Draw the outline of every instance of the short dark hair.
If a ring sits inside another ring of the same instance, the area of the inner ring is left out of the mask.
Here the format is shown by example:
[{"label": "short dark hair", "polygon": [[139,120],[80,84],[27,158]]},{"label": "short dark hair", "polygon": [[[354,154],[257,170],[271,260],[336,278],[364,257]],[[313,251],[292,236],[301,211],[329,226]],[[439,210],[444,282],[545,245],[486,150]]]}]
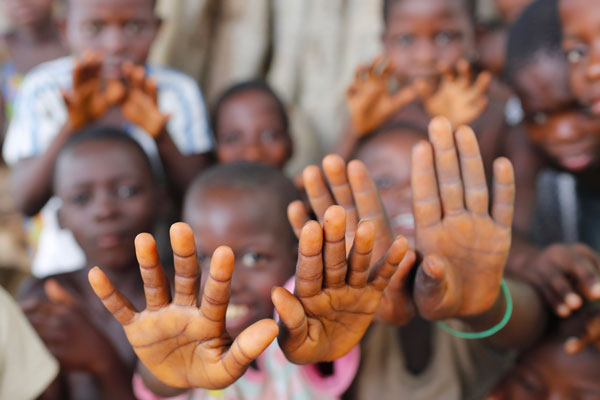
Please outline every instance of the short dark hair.
[{"label": "short dark hair", "polygon": [[504,77],[508,82],[512,82],[519,70],[540,55],[544,53],[550,56],[562,56],[561,42],[562,38],[561,25],[558,13],[558,0],[536,0],[527,7],[510,27],[508,31]]},{"label": "short dark hair", "polygon": [[[461,2],[464,7],[467,14],[472,22],[475,22],[476,18],[476,14],[477,4],[476,0],[457,0]],[[383,20],[385,25],[387,25],[391,11],[394,5],[402,1],[403,0],[383,0],[383,10],[382,8],[383,15]],[[418,1],[424,1],[420,0]]]},{"label": "short dark hair", "polygon": [[[293,183],[280,169],[265,164],[243,161],[215,165],[197,176],[188,189],[184,202],[184,210],[190,207],[190,203],[197,193],[206,190],[221,188],[236,189],[253,193],[266,194],[273,202],[265,212],[278,215],[286,219],[288,205],[292,202],[300,199],[299,193]],[[287,221],[283,221],[290,229],[293,237],[293,232]]]},{"label": "short dark hair", "polygon": [[274,100],[286,134],[289,136],[289,120],[285,105],[269,84],[261,79],[254,79],[237,83],[228,88],[219,96],[212,113],[212,123],[213,131],[216,140],[216,133],[218,129],[218,117],[222,107],[229,99],[241,93],[255,91],[261,92],[269,96]]},{"label": "short dark hair", "polygon": [[75,133],[63,146],[59,153],[55,166],[58,166],[58,161],[63,155],[67,153],[73,148],[83,143],[94,141],[113,141],[120,142],[129,146],[139,153],[143,161],[147,166],[150,171],[154,171],[152,164],[146,153],[139,143],[135,140],[125,131],[116,127],[108,125],[90,125]]},{"label": "short dark hair", "polygon": [[373,132],[360,138],[355,145],[350,158],[357,158],[358,155],[361,149],[377,138],[395,133],[395,132],[400,130],[409,131],[423,136],[423,139],[427,139],[427,128],[425,127],[409,121],[398,121],[388,124]]}]

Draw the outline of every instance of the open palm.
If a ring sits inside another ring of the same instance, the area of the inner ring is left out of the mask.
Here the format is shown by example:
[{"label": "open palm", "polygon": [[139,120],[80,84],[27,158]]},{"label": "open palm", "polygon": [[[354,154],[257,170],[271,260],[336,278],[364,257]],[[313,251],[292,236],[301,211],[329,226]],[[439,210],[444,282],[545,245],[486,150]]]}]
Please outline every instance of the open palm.
[{"label": "open palm", "polygon": [[128,339],[140,360],[155,376],[167,385],[180,388],[199,387],[209,389],[215,389],[227,387],[243,375],[249,365],[277,336],[278,328],[273,320],[262,320],[248,327],[233,341],[225,331],[225,315],[229,300],[230,281],[234,265],[234,255],[228,247],[220,247],[214,252],[200,307],[196,306],[199,283],[199,271],[192,230],[187,225],[180,223],[171,227],[171,239],[175,260],[175,295],[171,303],[168,283],[158,257],[154,240],[150,234],[141,234],[136,239],[136,251],[144,284],[146,299],[146,310],[136,313],[130,302],[119,293],[100,269],[92,269],[88,277],[95,292],[107,308],[123,326]]},{"label": "open palm", "polygon": [[[510,247],[514,196],[514,174],[510,162],[506,159],[497,159],[494,164],[494,198],[491,215],[489,211],[489,196],[481,157],[476,138],[472,130],[467,127],[459,127],[454,138],[449,122],[443,118],[435,118],[430,125],[430,143],[420,142],[413,151],[412,176],[413,206],[416,224],[417,249],[426,257],[418,272],[415,290],[415,301],[420,312],[426,317],[436,319],[479,314],[488,310],[496,300]],[[432,283],[427,280],[443,282],[436,293],[431,292]]]},{"label": "open palm", "polygon": [[289,361],[301,364],[335,360],[350,351],[361,339],[372,321],[388,282],[407,251],[407,241],[401,237],[393,243],[385,257],[371,269],[370,264],[375,237],[374,224],[369,221],[362,222],[357,229],[352,250],[347,259],[345,242],[346,214],[342,206],[332,206],[325,213],[322,226],[316,221],[307,222],[300,235],[299,256],[296,274],[295,296],[280,287],[274,290],[273,301],[283,323],[278,341]]}]

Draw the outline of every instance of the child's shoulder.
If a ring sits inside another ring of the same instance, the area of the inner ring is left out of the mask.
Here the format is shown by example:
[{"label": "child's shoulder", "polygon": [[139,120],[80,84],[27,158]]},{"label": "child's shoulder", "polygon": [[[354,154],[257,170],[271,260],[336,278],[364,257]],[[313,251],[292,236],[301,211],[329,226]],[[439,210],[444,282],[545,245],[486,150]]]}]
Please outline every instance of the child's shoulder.
[{"label": "child's shoulder", "polygon": [[74,65],[72,56],[67,56],[61,58],[45,62],[38,65],[28,72],[24,78],[23,87],[32,87],[41,88],[49,86],[54,86],[57,84],[61,86],[70,85],[72,81],[72,74]]}]

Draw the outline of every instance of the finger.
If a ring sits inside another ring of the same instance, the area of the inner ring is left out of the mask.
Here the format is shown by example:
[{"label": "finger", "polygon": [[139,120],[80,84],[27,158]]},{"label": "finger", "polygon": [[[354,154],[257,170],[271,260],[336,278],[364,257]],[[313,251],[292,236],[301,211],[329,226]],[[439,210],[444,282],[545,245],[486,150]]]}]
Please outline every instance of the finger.
[{"label": "finger", "polygon": [[449,318],[457,315],[460,307],[460,301],[461,283],[452,272],[452,268],[448,260],[441,256],[434,254],[430,254],[425,257],[417,272],[414,289],[413,288],[415,302],[420,314],[425,318],[431,320],[436,320]]},{"label": "finger", "polygon": [[458,159],[452,131],[452,127],[449,121],[443,117],[435,117],[429,125],[429,138],[434,148],[435,162],[435,167],[443,210],[445,216],[455,216],[464,212],[463,186],[462,184]]},{"label": "finger", "polygon": [[108,82],[105,94],[107,102],[112,105],[122,102],[126,96],[126,92],[125,87],[121,81],[117,79],[112,79]]},{"label": "finger", "polygon": [[131,76],[135,66],[132,61],[125,61],[122,65],[121,70],[122,68],[123,75],[125,79],[129,81],[129,85],[131,86]]},{"label": "finger", "polygon": [[154,238],[149,233],[143,233],[136,236],[135,243],[136,256],[138,261],[143,282],[147,309],[153,311],[161,308],[167,305],[170,301],[170,289],[162,266],[160,262]]},{"label": "finger", "polygon": [[346,229],[346,214],[343,207],[336,205],[329,208],[326,212],[324,217],[323,230],[324,243],[323,248],[323,254],[325,281],[325,287],[332,288],[339,288],[345,284],[347,270],[346,253],[346,243],[345,239]]},{"label": "finger", "polygon": [[60,304],[64,304],[68,306],[75,306],[76,302],[72,295],[67,291],[54,279],[49,279],[44,282],[44,290],[49,300],[55,303]]},{"label": "finger", "polygon": [[[378,290],[383,292],[387,286],[407,252],[408,248],[408,242],[403,236],[399,236],[394,242],[388,251],[384,259],[379,262],[375,269],[371,283],[371,285]],[[413,266],[408,267],[405,265],[403,278],[407,276],[406,275]]]},{"label": "finger", "polygon": [[369,74],[369,77],[375,77],[380,74],[379,73],[380,67],[383,62],[384,62],[384,56],[380,55],[375,58],[375,59],[370,66],[369,71],[368,69]]},{"label": "finger", "polygon": [[489,197],[485,174],[481,155],[475,134],[472,129],[467,126],[460,126],[456,132],[456,142],[458,149],[459,156],[465,195],[465,202],[468,210],[475,213],[483,215],[487,215],[489,206]]},{"label": "finger", "polygon": [[158,103],[158,95],[157,86],[155,80],[151,78],[147,78],[145,82],[145,90],[148,95],[152,100],[153,103],[156,104]]},{"label": "finger", "polygon": [[428,81],[422,78],[418,78],[414,83],[414,88],[419,97],[424,100],[428,100],[434,93],[434,86]]},{"label": "finger", "polygon": [[467,87],[470,85],[472,77],[471,74],[471,69],[470,65],[468,61],[464,59],[460,59],[457,63],[458,80],[462,87]]},{"label": "finger", "polygon": [[175,292],[174,297],[174,303],[183,306],[193,306],[197,305],[197,297],[199,284],[200,272],[193,232],[190,226],[184,223],[176,223],[171,226],[170,235],[174,258],[175,276],[174,288]]},{"label": "finger", "polygon": [[324,158],[322,164],[324,172],[334,197],[337,204],[343,207],[346,212],[346,220],[347,226],[351,231],[355,231],[359,219],[353,196],[351,187],[348,180],[346,172],[346,164],[340,156],[335,154],[330,154]]},{"label": "finger", "polygon": [[413,200],[413,209],[416,227],[428,227],[441,221],[441,205],[438,192],[437,181],[434,166],[432,145],[425,141],[421,141],[414,146],[412,151],[411,172],[411,185]]},{"label": "finger", "polygon": [[201,312],[205,317],[214,322],[221,323],[225,323],[226,312],[230,297],[230,287],[235,261],[233,252],[228,246],[221,246],[214,251],[211,261],[209,273],[204,288],[201,305]]},{"label": "finger", "polygon": [[97,267],[93,267],[88,274],[88,279],[92,288],[96,295],[102,302],[107,309],[124,327],[133,321],[137,314],[131,302],[120,293],[112,284],[101,269]]},{"label": "finger", "polygon": [[564,344],[564,351],[570,355],[574,355],[580,352],[588,346],[591,341],[587,335],[581,338],[575,337],[571,337],[566,340]]},{"label": "finger", "polygon": [[511,228],[514,211],[515,189],[515,180],[513,167],[511,162],[505,158],[499,158],[494,161],[493,170],[494,168],[494,191],[492,209],[492,217],[496,223],[506,228]]},{"label": "finger", "polygon": [[570,310],[574,310],[580,307],[582,303],[581,298],[576,294],[574,289],[564,274],[560,272],[560,266],[554,265],[554,273],[548,277],[546,283],[553,292],[555,296],[554,298],[556,303],[555,306],[557,310],[561,304],[567,306]]},{"label": "finger", "polygon": [[597,299],[597,289],[599,282],[598,270],[592,261],[586,257],[582,256],[577,258],[571,270],[571,274],[575,281],[575,284],[579,292],[588,300],[592,301]]},{"label": "finger", "polygon": [[310,219],[309,215],[303,202],[299,200],[296,200],[289,204],[287,211],[288,219],[292,227],[297,238],[299,238],[303,227]]},{"label": "finger", "polygon": [[410,103],[416,99],[419,93],[418,93],[416,88],[412,86],[404,88],[400,90],[392,96],[391,100],[393,105],[393,110],[398,110],[402,108],[409,103]]},{"label": "finger", "polygon": [[439,69],[438,67],[441,77],[441,84],[445,84],[445,83],[454,81],[455,77],[453,69],[450,64],[442,60],[439,64]]},{"label": "finger", "polygon": [[319,168],[313,165],[304,168],[303,175],[304,185],[312,208],[319,221],[322,223],[325,212],[329,207],[335,204],[328,190],[324,179]]},{"label": "finger", "polygon": [[144,85],[145,72],[145,68],[142,66],[135,66],[132,71],[131,77],[132,81],[132,87],[135,88],[143,89]]},{"label": "finger", "polygon": [[285,289],[280,287],[275,287],[272,291],[272,300],[281,321],[287,330],[280,333],[285,336],[282,339],[286,344],[286,350],[293,352],[296,349],[305,341],[308,334],[308,323],[304,309],[301,302],[292,294]]},{"label": "finger", "polygon": [[253,324],[240,333],[233,343],[230,348],[223,356],[221,361],[224,369],[235,380],[243,375],[249,366],[273,341],[277,336],[279,332],[277,324],[271,319],[263,319]]},{"label": "finger", "polygon": [[590,300],[596,300],[600,299],[600,278],[598,275],[600,272],[600,258],[597,253],[587,246],[579,243],[571,245],[571,250],[586,258],[591,265],[588,267],[596,279],[593,283],[590,278],[588,287],[589,293],[585,296]]},{"label": "finger", "polygon": [[354,244],[350,253],[349,260],[348,284],[352,287],[357,288],[364,288],[367,284],[369,273],[375,238],[375,229],[374,224],[370,221],[362,220],[357,230]]},{"label": "finger", "polygon": [[304,227],[301,232],[299,243],[299,253],[296,271],[295,286],[295,292],[299,298],[306,298],[314,296],[321,292],[323,281],[323,263],[322,258],[323,236],[323,232],[320,224],[315,221],[309,221]]},{"label": "finger", "polygon": [[476,93],[482,95],[486,93],[491,83],[492,79],[492,75],[491,73],[487,71],[482,71],[478,76],[473,85],[473,89],[474,89]]},{"label": "finger", "polygon": [[367,65],[363,65],[358,68],[357,68],[355,76],[356,81],[361,81],[365,79],[368,75],[370,68],[371,67]]}]

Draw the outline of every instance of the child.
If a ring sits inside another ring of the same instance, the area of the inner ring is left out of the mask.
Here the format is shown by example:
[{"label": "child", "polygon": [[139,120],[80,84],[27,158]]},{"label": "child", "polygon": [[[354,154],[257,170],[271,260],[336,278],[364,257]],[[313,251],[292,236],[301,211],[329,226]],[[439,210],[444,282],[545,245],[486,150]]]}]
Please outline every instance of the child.
[{"label": "child", "polygon": [[[147,309],[138,315],[98,269],[90,271],[90,282],[96,293],[122,324],[137,354],[152,374],[168,385],[181,388],[225,389],[221,391],[196,390],[187,394],[193,398],[259,398],[263,399],[335,398],[343,393],[353,379],[358,356],[354,351],[329,367],[330,373],[320,373],[316,367],[297,367],[284,360],[303,365],[334,361],[348,353],[358,342],[370,323],[387,282],[406,251],[406,241],[400,237],[391,245],[388,253],[368,275],[375,230],[370,222],[359,225],[352,253],[346,263],[345,231],[345,211],[340,207],[331,207],[326,213],[323,228],[313,220],[303,228],[298,243],[285,218],[287,204],[298,197],[293,184],[277,169],[257,164],[238,163],[216,167],[199,177],[186,196],[184,218],[191,225],[175,224],[171,230],[171,241],[175,255],[175,296],[171,304],[168,287],[149,235],[138,235],[136,245],[147,296]],[[176,394],[156,385],[160,383],[146,373],[146,386],[161,394]],[[201,263],[204,287],[199,310],[197,306],[198,282],[198,259]],[[294,295],[280,287],[293,275],[297,258]],[[271,319],[274,303],[280,318],[279,328]],[[277,335],[277,344],[269,345]]]},{"label": "child", "polygon": [[61,378],[65,383],[65,391],[57,398],[64,398],[68,392],[74,398],[96,399],[101,398],[133,398],[131,379],[136,358],[119,326],[93,295],[86,278],[89,266],[102,265],[124,293],[138,306],[144,302],[142,286],[136,275],[133,239],[139,232],[152,230],[157,219],[160,194],[154,182],[150,162],[141,147],[123,131],[105,127],[96,127],[80,132],[69,140],[59,153],[54,174],[54,190],[62,203],[59,213],[60,224],[71,231],[87,257],[83,270],[51,276],[48,280],[34,280],[22,295],[24,310],[34,327],[61,365]]},{"label": "child", "polygon": [[[182,194],[193,177],[205,166],[212,143],[202,97],[197,85],[190,77],[176,71],[152,65],[133,67],[127,63],[144,64],[161,22],[154,14],[154,0],[74,0],[68,2],[66,35],[72,52],[76,58],[67,57],[39,66],[25,78],[22,89],[16,102],[15,113],[7,134],[4,150],[4,158],[13,168],[15,198],[22,212],[29,215],[35,214],[46,204],[52,193],[52,173],[57,154],[68,139],[79,129],[101,117],[113,124],[123,126],[141,141],[153,157],[155,163],[161,164],[174,194]],[[44,253],[48,248],[69,248],[63,243],[51,243],[40,250],[33,268],[35,275],[44,275],[59,268],[70,270],[82,264],[81,256],[74,255],[72,262],[66,263],[65,254]],[[55,206],[44,214],[50,238],[59,236],[52,220],[55,212]],[[119,104],[119,109],[106,117],[106,111],[113,105]],[[126,87],[120,81],[123,77]]]},{"label": "child", "polygon": [[[568,83],[568,66],[560,47],[560,26],[557,13],[557,1],[539,0],[529,6],[510,28],[507,55],[508,62],[507,76],[521,101],[527,133],[536,153],[544,155],[538,165],[532,162],[524,168],[523,174],[530,174],[534,176],[532,184],[518,187],[521,213],[529,217],[524,226],[523,232],[528,236],[535,246],[527,249],[521,249],[523,261],[519,263],[510,263],[510,271],[539,287],[552,308],[559,315],[565,317],[583,304],[582,299],[594,300],[600,296],[600,283],[598,269],[599,256],[595,253],[599,248],[590,236],[580,213],[590,186],[581,181],[586,175],[597,174],[600,163],[599,153],[600,147],[600,121],[576,105]],[[551,286],[544,277],[554,277]],[[526,37],[531,39],[523,43],[521,38]]]},{"label": "child", "polygon": [[6,0],[4,6],[6,14],[13,24],[14,28],[0,37],[0,105],[3,111],[0,115],[0,127],[4,130],[5,124],[12,117],[13,103],[23,76],[34,67],[43,62],[61,57],[67,54],[67,49],[62,40],[57,23],[53,20],[52,7],[55,0],[31,1]]},{"label": "child", "polygon": [[217,159],[219,163],[226,163],[234,161],[245,161],[260,162],[279,168],[283,168],[292,155],[293,145],[289,130],[289,121],[285,107],[273,90],[263,81],[255,80],[238,83],[226,90],[217,101],[213,115],[213,127],[216,140]]},{"label": "child", "polygon": [[[408,121],[414,124],[425,126],[432,116],[442,115],[451,120],[454,128],[464,124],[473,124],[478,133],[486,167],[490,172],[493,159],[500,153],[503,133],[506,127],[504,123],[504,100],[492,92],[488,92],[492,77],[486,71],[474,78],[469,65],[476,58],[472,6],[465,0],[385,0],[383,14],[385,26],[383,37],[384,57],[390,65],[384,68],[377,59],[366,78],[360,69],[348,96],[354,129],[362,135],[379,126],[399,121]],[[381,90],[365,90],[369,81],[381,74],[379,79]],[[400,88],[395,94],[389,94],[389,81],[391,77]],[[416,96],[421,98],[421,104],[413,102]],[[360,123],[369,117],[368,124]]]},{"label": "child", "polygon": [[598,313],[590,309],[580,311],[575,315],[557,324],[545,338],[520,357],[512,370],[504,379],[485,399],[490,400],[524,400],[547,399],[596,399],[600,397],[600,377],[597,366],[600,361],[600,354],[598,348],[593,345],[585,345],[574,354],[567,352],[575,336],[582,336],[592,323],[597,325]]},{"label": "child", "polygon": [[[353,392],[356,398],[391,398],[404,397],[412,399],[446,398],[451,399],[477,398],[486,392],[510,360],[510,354],[498,348],[525,348],[543,332],[545,313],[541,302],[532,287],[510,280],[514,303],[514,312],[531,313],[526,316],[513,315],[508,325],[485,341],[457,339],[430,322],[451,317],[437,312],[448,312],[456,306],[438,304],[432,299],[455,298],[450,288],[458,288],[447,280],[446,285],[433,284],[433,276],[423,270],[431,258],[427,254],[441,251],[462,253],[461,261],[457,262],[469,276],[474,289],[483,294],[486,278],[473,276],[477,271],[467,265],[487,265],[489,275],[500,260],[493,256],[487,259],[483,246],[498,246],[511,235],[504,230],[511,224],[505,219],[513,216],[509,207],[512,202],[510,178],[504,159],[495,162],[495,201],[502,203],[492,207],[496,222],[496,239],[471,237],[471,228],[489,236],[491,226],[476,217],[472,224],[467,222],[469,214],[477,209],[484,215],[490,211],[480,202],[488,199],[487,191],[478,194],[470,188],[485,186],[485,177],[474,134],[467,128],[460,128],[453,138],[448,121],[436,117],[429,126],[429,137],[434,149],[421,141],[413,148],[411,180],[417,249],[425,256],[425,261],[418,268],[416,276],[406,274],[410,279],[393,276],[378,311],[379,320],[402,328],[375,325],[363,342],[364,355]],[[379,219],[384,212],[373,183],[359,183],[360,167],[355,160],[348,164],[347,171],[341,159],[334,163],[331,155],[323,163],[324,172],[331,187],[333,196],[329,193],[322,175],[313,167],[306,168],[304,177],[309,199],[316,214],[329,204],[337,203],[358,210],[358,217]],[[290,207],[291,220],[297,226],[301,220],[299,202]],[[381,147],[403,139],[390,134],[378,141]],[[439,272],[448,278],[457,270],[440,265]],[[450,235],[442,239],[438,232],[430,236],[433,225]],[[480,306],[490,300],[471,298],[468,303]],[[384,241],[387,236],[383,228],[377,232],[379,240]],[[467,326],[474,323],[474,319],[458,317]],[[448,290],[444,296],[435,292],[443,287]],[[496,305],[475,319],[494,312]],[[504,247],[504,262],[508,254],[508,248]],[[474,249],[470,255],[464,254],[467,249]],[[453,227],[461,230],[452,235]],[[398,271],[403,271],[405,267],[401,264]],[[422,297],[422,289],[429,293]],[[486,329],[494,324],[487,322]],[[420,317],[413,319],[417,311]],[[468,211],[460,209],[466,205]]]}]

